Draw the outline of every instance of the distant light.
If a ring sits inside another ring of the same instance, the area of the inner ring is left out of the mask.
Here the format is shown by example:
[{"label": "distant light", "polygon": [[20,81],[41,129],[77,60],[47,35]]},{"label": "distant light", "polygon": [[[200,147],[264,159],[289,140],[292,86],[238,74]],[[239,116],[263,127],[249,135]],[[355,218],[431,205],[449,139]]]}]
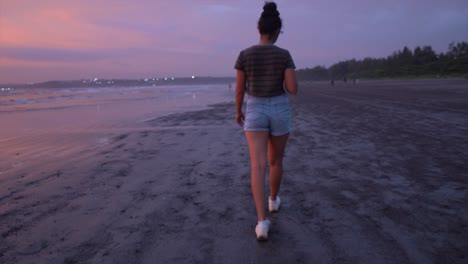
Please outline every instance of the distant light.
[{"label": "distant light", "polygon": [[167,78],[164,78],[164,80],[167,80]]},{"label": "distant light", "polygon": [[174,80],[174,78],[171,79]]},{"label": "distant light", "polygon": [[85,79],[84,81],[83,79],[83,83],[86,83]]},{"label": "distant light", "polygon": [[158,81],[159,81],[159,78],[155,79]]},{"label": "distant light", "polygon": [[194,77],[196,76],[192,76],[192,79],[196,78]]},{"label": "distant light", "polygon": [[149,80],[147,78],[143,80],[146,82]]},{"label": "distant light", "polygon": [[95,78],[94,81],[95,82],[99,79],[97,78]]},{"label": "distant light", "polygon": [[4,91],[5,88],[1,88],[1,91]]},{"label": "distant light", "polygon": [[108,84],[111,84],[111,81],[108,81]]}]

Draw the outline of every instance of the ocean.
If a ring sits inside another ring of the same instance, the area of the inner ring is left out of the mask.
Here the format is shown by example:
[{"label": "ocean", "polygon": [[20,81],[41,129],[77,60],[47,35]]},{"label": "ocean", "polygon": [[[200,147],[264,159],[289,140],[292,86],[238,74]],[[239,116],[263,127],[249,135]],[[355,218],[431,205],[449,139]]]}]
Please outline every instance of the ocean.
[{"label": "ocean", "polygon": [[107,143],[112,136],[126,131],[144,129],[146,121],[165,115],[177,112],[193,111],[204,108],[208,105],[234,100],[234,91],[229,89],[227,84],[191,85],[146,87],[56,88],[34,88],[12,89],[0,91],[0,176],[16,168],[23,166],[26,161],[39,160],[46,156],[62,157],[69,156],[90,148],[95,148]]}]

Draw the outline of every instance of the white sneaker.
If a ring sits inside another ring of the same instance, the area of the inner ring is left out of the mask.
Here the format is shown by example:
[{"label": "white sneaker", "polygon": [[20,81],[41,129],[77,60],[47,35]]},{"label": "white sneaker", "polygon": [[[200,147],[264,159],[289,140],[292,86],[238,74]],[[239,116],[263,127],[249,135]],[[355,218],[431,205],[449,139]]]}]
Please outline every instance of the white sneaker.
[{"label": "white sneaker", "polygon": [[268,239],[268,234],[270,225],[270,221],[267,219],[268,220],[260,221],[259,221],[255,229],[257,240],[259,240],[263,241]]},{"label": "white sneaker", "polygon": [[274,212],[279,211],[280,206],[281,204],[281,200],[279,196],[278,197],[277,195],[276,200],[272,200],[270,196],[268,199],[269,203],[269,210],[270,212]]}]

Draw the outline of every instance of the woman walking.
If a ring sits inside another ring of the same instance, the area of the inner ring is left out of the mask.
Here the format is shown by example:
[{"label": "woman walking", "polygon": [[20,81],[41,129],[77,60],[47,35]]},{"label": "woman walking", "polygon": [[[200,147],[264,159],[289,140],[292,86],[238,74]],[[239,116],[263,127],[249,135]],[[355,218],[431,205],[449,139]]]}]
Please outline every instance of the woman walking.
[{"label": "woman walking", "polygon": [[[295,65],[288,51],[273,45],[277,40],[282,28],[282,21],[275,2],[266,2],[258,22],[258,28],[260,35],[260,40],[258,44],[241,51],[235,65],[237,71],[236,92],[236,120],[238,124],[244,127],[245,133],[249,148],[251,167],[251,185],[258,221],[255,230],[258,240],[267,240],[270,223],[266,216],[265,207],[265,179],[267,160],[270,168],[270,193],[268,199],[268,207],[270,212],[278,211],[282,202],[278,196],[282,175],[282,164],[285,147],[291,127],[291,114],[289,100],[286,92],[295,95],[297,91],[297,83],[295,73]],[[247,93],[246,110],[245,116],[242,110],[245,93]]]}]

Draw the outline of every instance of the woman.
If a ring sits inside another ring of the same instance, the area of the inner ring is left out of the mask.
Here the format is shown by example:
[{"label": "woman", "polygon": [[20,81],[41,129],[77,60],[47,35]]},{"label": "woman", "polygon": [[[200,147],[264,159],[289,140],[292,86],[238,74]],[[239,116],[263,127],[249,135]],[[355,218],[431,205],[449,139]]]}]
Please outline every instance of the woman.
[{"label": "woman", "polygon": [[[244,126],[245,133],[249,148],[251,167],[251,184],[258,220],[255,230],[258,240],[267,240],[270,223],[266,216],[265,207],[265,178],[267,159],[270,167],[270,195],[268,199],[270,212],[278,211],[281,203],[278,194],[282,176],[282,162],[285,148],[291,127],[291,115],[289,101],[286,92],[295,95],[297,91],[297,83],[295,73],[295,65],[288,51],[273,45],[277,40],[282,28],[282,21],[275,2],[266,2],[263,8],[264,10],[258,22],[258,28],[260,35],[260,40],[258,44],[241,51],[235,65],[237,71],[236,94],[236,120],[239,125]],[[245,93],[247,93],[246,114],[242,113],[242,107]]]}]

